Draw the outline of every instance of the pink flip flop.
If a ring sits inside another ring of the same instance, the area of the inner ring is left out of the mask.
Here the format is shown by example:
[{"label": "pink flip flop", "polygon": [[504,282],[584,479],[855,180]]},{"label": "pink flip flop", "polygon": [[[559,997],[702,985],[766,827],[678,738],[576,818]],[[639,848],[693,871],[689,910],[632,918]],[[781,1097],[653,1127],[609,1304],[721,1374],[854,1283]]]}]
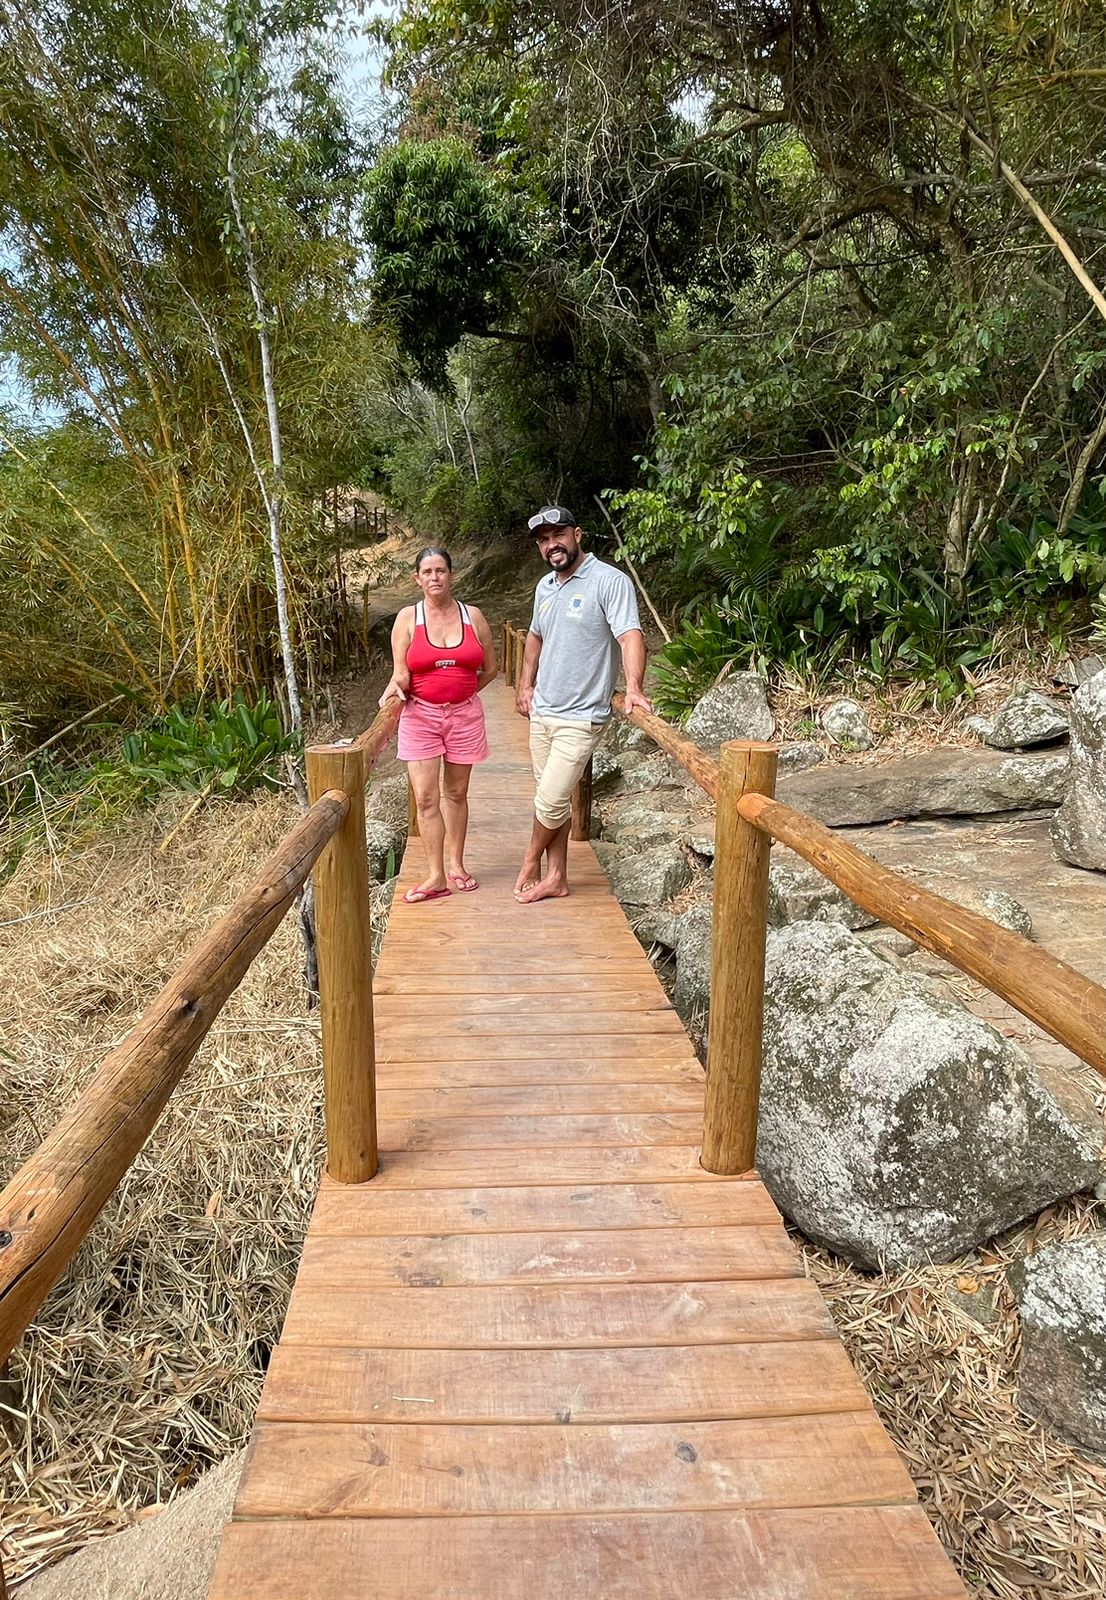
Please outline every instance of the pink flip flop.
[{"label": "pink flip flop", "polygon": [[423,889],[417,886],[408,890],[403,897],[405,903],[416,904],[450,895],[451,891],[448,887],[432,889]]},{"label": "pink flip flop", "polygon": [[479,888],[479,882],[470,874],[447,873],[448,881],[455,886],[458,892],[471,892]]}]

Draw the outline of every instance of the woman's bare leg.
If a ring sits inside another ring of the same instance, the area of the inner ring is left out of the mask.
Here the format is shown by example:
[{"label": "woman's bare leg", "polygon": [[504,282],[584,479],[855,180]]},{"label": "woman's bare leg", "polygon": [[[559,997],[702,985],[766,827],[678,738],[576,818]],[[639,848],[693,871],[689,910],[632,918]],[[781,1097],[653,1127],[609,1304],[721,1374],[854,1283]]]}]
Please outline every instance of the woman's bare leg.
[{"label": "woman's bare leg", "polygon": [[428,874],[418,887],[424,891],[446,888],[444,857],[445,829],[440,800],[440,788],[441,756],[408,763],[408,772],[417,807],[420,836],[427,854]]},{"label": "woman's bare leg", "polygon": [[443,763],[441,806],[444,822],[445,841],[444,846],[445,868],[450,878],[458,878],[467,886],[471,876],[464,867],[464,854],[469,814],[468,803],[468,792],[471,775],[471,765],[454,763],[446,759]]}]

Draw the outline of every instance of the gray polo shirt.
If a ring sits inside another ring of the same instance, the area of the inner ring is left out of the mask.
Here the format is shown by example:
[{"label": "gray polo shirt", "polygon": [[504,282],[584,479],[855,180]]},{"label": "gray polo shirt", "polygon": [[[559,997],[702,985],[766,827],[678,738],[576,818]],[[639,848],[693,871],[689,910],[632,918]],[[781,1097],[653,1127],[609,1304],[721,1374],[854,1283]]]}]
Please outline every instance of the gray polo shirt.
[{"label": "gray polo shirt", "polygon": [[633,585],[626,574],[588,554],[574,574],[562,583],[552,571],[538,583],[530,629],[542,642],[532,708],[535,714],[594,723],[609,719],[610,703],[622,658],[616,639],[628,631],[641,629]]}]

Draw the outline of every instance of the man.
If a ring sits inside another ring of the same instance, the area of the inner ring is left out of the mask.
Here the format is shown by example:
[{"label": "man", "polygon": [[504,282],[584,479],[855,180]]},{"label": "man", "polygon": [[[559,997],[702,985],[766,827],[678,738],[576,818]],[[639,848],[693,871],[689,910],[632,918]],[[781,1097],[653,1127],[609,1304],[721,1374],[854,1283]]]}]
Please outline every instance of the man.
[{"label": "man", "polygon": [[553,571],[538,583],[516,696],[516,710],[530,719],[530,750],[537,787],[532,835],[515,887],[515,899],[526,904],[568,895],[567,865],[572,793],[599,741],[611,713],[610,703],[621,657],[627,709],[653,709],[641,690],[646,658],[635,595],[629,577],[582,550],[582,531],[567,507],[549,505],[530,518],[528,526],[541,556]]}]

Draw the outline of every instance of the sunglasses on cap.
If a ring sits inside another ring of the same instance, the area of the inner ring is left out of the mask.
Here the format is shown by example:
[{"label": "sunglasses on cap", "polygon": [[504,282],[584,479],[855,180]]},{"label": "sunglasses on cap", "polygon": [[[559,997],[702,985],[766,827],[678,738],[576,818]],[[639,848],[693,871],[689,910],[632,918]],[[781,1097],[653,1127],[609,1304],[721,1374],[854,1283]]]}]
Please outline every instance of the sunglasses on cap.
[{"label": "sunglasses on cap", "polygon": [[535,532],[545,526],[556,527],[576,527],[576,520],[574,515],[568,508],[561,506],[545,506],[535,515],[529,519],[527,526],[531,532]]}]

